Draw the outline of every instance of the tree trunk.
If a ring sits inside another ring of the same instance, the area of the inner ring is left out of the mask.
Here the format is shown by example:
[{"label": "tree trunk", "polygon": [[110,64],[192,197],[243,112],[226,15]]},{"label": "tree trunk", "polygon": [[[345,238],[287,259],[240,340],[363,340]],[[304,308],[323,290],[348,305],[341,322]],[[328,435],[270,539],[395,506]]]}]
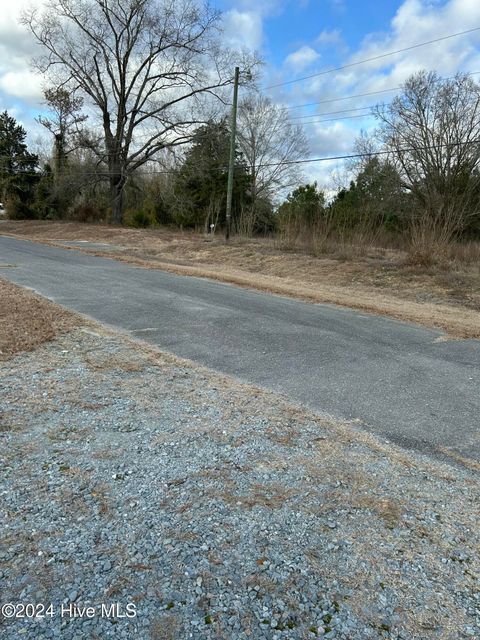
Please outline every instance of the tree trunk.
[{"label": "tree trunk", "polygon": [[115,224],[121,224],[123,215],[124,191],[124,181],[122,178],[121,174],[113,174],[110,178],[111,209],[112,211],[112,222]]},{"label": "tree trunk", "polygon": [[110,184],[111,220],[114,224],[121,224],[123,215],[124,193],[124,188],[126,181],[122,159],[120,139],[120,135],[113,136],[111,131],[110,114],[105,110],[103,115],[106,144],[108,155],[109,180]]},{"label": "tree trunk", "polygon": [[65,164],[66,159],[65,146],[65,137],[63,133],[55,134],[55,159],[54,176],[57,186],[59,185]]}]

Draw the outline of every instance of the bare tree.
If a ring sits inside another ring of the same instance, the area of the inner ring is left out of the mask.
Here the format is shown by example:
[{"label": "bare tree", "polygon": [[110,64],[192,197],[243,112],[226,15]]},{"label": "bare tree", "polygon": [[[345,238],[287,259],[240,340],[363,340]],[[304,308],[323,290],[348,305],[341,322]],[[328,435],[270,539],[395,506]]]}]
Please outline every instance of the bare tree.
[{"label": "bare tree", "polygon": [[347,168],[355,178],[359,173],[365,169],[374,157],[376,157],[376,153],[379,149],[378,141],[374,135],[363,129],[362,128],[359,135],[354,142],[354,151],[357,157],[347,161]]},{"label": "bare tree", "polygon": [[303,127],[292,123],[286,110],[274,104],[266,97],[251,95],[240,103],[238,115],[238,140],[239,146],[250,168],[252,177],[252,209],[254,214],[259,199],[276,200],[281,193],[301,183],[301,172],[298,165],[288,163],[304,158],[308,152],[308,146]]},{"label": "bare tree", "polygon": [[474,194],[478,193],[480,185],[480,88],[468,75],[460,74],[451,79],[442,79],[435,73],[428,73],[424,71],[412,76],[405,84],[401,93],[389,105],[377,108],[374,113],[381,123],[378,134],[380,140],[391,153],[390,159],[399,170],[403,184],[414,196],[419,206],[420,215],[416,217],[417,230],[437,236],[437,241],[447,242],[464,228],[469,216],[475,213],[478,203],[474,201]]},{"label": "bare tree", "polygon": [[[163,149],[189,142],[194,126],[205,119],[201,116],[202,98],[217,94],[218,90],[232,83],[233,56],[219,46],[218,29],[219,13],[193,0],[47,0],[43,10],[25,13],[22,20],[45,50],[45,55],[35,61],[36,68],[43,74],[48,74],[56,86],[81,93],[98,116],[103,133],[102,146],[97,152],[99,162],[106,164],[110,185],[113,222],[120,222],[122,217],[124,187],[129,176]],[[244,57],[237,64],[251,66],[255,62]]]}]

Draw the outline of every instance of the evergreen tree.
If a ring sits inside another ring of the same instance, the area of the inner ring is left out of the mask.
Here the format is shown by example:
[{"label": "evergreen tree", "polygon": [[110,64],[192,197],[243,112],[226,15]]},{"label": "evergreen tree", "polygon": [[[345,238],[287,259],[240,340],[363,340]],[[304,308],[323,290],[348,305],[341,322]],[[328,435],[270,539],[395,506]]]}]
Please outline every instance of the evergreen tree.
[{"label": "evergreen tree", "polygon": [[332,218],[336,229],[351,229],[358,226],[376,228],[383,226],[392,229],[397,229],[401,227],[408,210],[409,197],[402,185],[401,178],[395,167],[387,161],[382,162],[376,157],[371,157],[364,165],[358,174],[355,181],[351,181],[349,188],[340,190],[336,196],[331,206]]},{"label": "evergreen tree", "polygon": [[[229,131],[225,121],[219,123],[211,122],[200,127],[193,136],[193,143],[177,176],[174,190],[175,202],[173,216],[176,223],[182,226],[203,226],[207,231],[210,224],[224,223],[225,214],[230,141]],[[234,219],[239,215],[241,208],[248,200],[251,181],[242,154],[237,150],[236,157],[232,213]]]},{"label": "evergreen tree", "polygon": [[308,184],[300,186],[288,195],[286,201],[279,207],[278,214],[281,223],[287,221],[294,222],[300,227],[311,229],[318,223],[324,213],[325,201],[325,197],[323,192],[318,190],[316,181],[312,184]]},{"label": "evergreen tree", "polygon": [[27,132],[5,110],[0,116],[0,194],[3,202],[7,202],[7,211],[10,217],[34,217],[34,213],[31,207],[35,193],[35,186],[40,176],[38,172],[38,157],[34,154],[29,153],[25,141]]}]

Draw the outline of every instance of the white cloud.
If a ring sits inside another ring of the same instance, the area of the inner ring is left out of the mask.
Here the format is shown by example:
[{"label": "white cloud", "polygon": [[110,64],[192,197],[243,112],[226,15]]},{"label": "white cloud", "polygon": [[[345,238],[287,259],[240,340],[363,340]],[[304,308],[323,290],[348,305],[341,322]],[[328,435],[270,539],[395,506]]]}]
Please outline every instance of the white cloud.
[{"label": "white cloud", "polygon": [[[322,124],[309,125],[305,127],[311,158],[322,158],[345,154],[352,148],[356,136],[355,132],[343,123],[338,122],[326,125]],[[312,183],[316,181],[320,189],[326,189],[331,196],[338,187],[340,182],[348,185],[349,177],[344,177],[343,161],[333,160],[326,161],[306,163],[302,166],[302,173],[304,177],[304,182]],[[341,176],[342,180],[337,179]]]},{"label": "white cloud", "polygon": [[310,125],[306,128],[311,155],[317,157],[321,157],[335,155],[340,155],[350,150],[354,141],[355,135],[349,127],[340,121],[335,123]]},{"label": "white cloud", "polygon": [[263,38],[263,31],[262,18],[260,14],[254,11],[240,11],[233,9],[225,14],[223,18],[224,36],[227,44],[232,47],[246,48],[252,50],[258,50],[262,44]]},{"label": "white cloud", "polygon": [[292,68],[299,71],[307,67],[320,58],[320,54],[311,47],[305,45],[296,51],[288,55],[285,60],[285,64]]},{"label": "white cloud", "polygon": [[12,68],[26,68],[30,59],[36,50],[36,45],[32,37],[24,27],[20,23],[20,16],[23,10],[36,5],[42,5],[41,0],[34,2],[27,0],[18,0],[17,2],[2,6],[0,13],[0,73],[12,70]]},{"label": "white cloud", "polygon": [[[322,31],[318,37],[287,56],[283,64],[270,70],[266,84],[275,84],[303,74],[302,70],[317,63],[329,47],[335,47],[339,66],[376,56],[480,25],[480,1],[475,0],[404,0],[398,8],[385,32],[368,34],[355,52],[347,54],[340,31],[336,29]],[[452,76],[457,70],[480,71],[480,31],[391,56],[303,82],[268,91],[277,101],[287,105],[309,103],[397,87],[411,74],[421,69],[437,70],[442,76]],[[29,60],[35,49],[33,38],[16,22],[21,9],[32,4],[42,5],[44,0],[16,0],[8,4],[4,0],[0,14],[0,100],[4,107],[19,108],[18,113],[26,121],[36,109],[40,110],[39,81],[29,70]],[[231,0],[230,9],[224,16],[225,42],[232,47],[258,49],[264,44],[263,22],[268,16],[276,15],[287,7],[289,11],[293,11],[292,5],[283,0]],[[351,151],[354,139],[364,124],[362,118],[338,122],[311,125],[306,128],[312,156],[339,155]],[[322,104],[316,109],[317,113],[353,108],[389,100],[396,92],[392,92]],[[337,163],[308,164],[308,175],[318,177],[320,183]],[[329,0],[338,11],[346,10],[344,0]],[[303,110],[295,110],[295,115],[300,115]],[[312,73],[319,67],[312,66]]]},{"label": "white cloud", "polygon": [[10,96],[29,101],[41,102],[42,96],[42,78],[37,74],[35,74],[28,70],[21,70],[19,71],[11,71],[4,74],[0,77],[0,89]]},{"label": "white cloud", "polygon": [[331,46],[329,45],[338,46],[343,46],[344,44],[340,29],[326,30],[325,28],[316,39],[316,43],[321,46]]},{"label": "white cloud", "polygon": [[230,0],[228,3],[232,5],[232,9],[241,11],[254,12],[259,14],[263,17],[277,15],[283,11],[287,3],[287,0]]},{"label": "white cloud", "polygon": [[[28,104],[39,104],[41,97],[41,78],[30,71],[30,59],[38,52],[37,47],[32,37],[20,23],[21,12],[25,9],[42,5],[41,0],[18,0],[14,3],[4,4],[0,13],[0,89],[4,95],[2,107],[8,105],[12,108],[18,100]],[[18,111],[22,113],[22,107]]]},{"label": "white cloud", "polygon": [[[392,20],[390,32],[381,36],[373,34],[367,37],[358,52],[352,57],[352,61],[376,56],[437,38],[469,29],[480,24],[480,3],[475,0],[451,0],[442,5],[419,0],[405,0]],[[443,75],[449,75],[461,69],[466,69],[474,57],[478,57],[479,32],[453,38],[398,54],[356,67],[355,74],[363,79],[367,77],[372,78],[372,74],[379,74],[401,82],[411,73],[423,68],[436,70]]]},{"label": "white cloud", "polygon": [[[273,94],[280,103],[293,105],[332,100],[308,109],[311,114],[348,109],[389,101],[399,90],[356,98],[347,98],[351,95],[374,92],[398,87],[412,74],[422,69],[434,70],[444,77],[453,75],[458,71],[480,71],[480,31],[445,40],[335,72],[273,90]],[[480,2],[476,0],[449,0],[442,2],[427,0],[405,0],[392,17],[389,29],[382,33],[368,33],[357,50],[337,62],[341,66],[384,54],[447,35],[467,30],[480,25]],[[310,145],[311,156],[345,155],[352,150],[354,141],[362,127],[372,128],[375,121],[358,118],[334,123],[323,123],[306,127]],[[338,162],[322,162],[305,166],[309,179],[317,178],[320,184],[326,184],[333,167],[338,173]],[[318,48],[332,44],[341,37],[337,30],[322,32],[312,45]],[[272,84],[291,79],[291,72],[278,69],[276,75],[272,74]],[[304,109],[297,109],[293,112],[296,116],[308,111]],[[480,82],[480,74],[474,78]]]},{"label": "white cloud", "polygon": [[346,4],[345,0],[330,0],[330,3],[332,7],[332,9],[338,13],[344,13],[346,10]]}]

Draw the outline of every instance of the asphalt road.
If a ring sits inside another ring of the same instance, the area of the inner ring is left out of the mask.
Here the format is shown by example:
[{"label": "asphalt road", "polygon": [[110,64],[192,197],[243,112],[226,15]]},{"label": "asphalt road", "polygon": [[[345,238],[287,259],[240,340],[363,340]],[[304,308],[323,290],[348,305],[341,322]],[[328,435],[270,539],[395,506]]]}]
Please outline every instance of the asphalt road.
[{"label": "asphalt road", "polygon": [[399,444],[438,456],[445,446],[467,458],[480,460],[480,340],[439,341],[440,332],[385,318],[328,305],[310,304],[192,277],[179,276],[158,270],[148,270],[70,250],[0,236],[0,274],[14,282],[30,287],[58,303],[129,332],[168,351],[238,378],[280,392],[321,413],[348,419],[360,419],[366,427]]}]

